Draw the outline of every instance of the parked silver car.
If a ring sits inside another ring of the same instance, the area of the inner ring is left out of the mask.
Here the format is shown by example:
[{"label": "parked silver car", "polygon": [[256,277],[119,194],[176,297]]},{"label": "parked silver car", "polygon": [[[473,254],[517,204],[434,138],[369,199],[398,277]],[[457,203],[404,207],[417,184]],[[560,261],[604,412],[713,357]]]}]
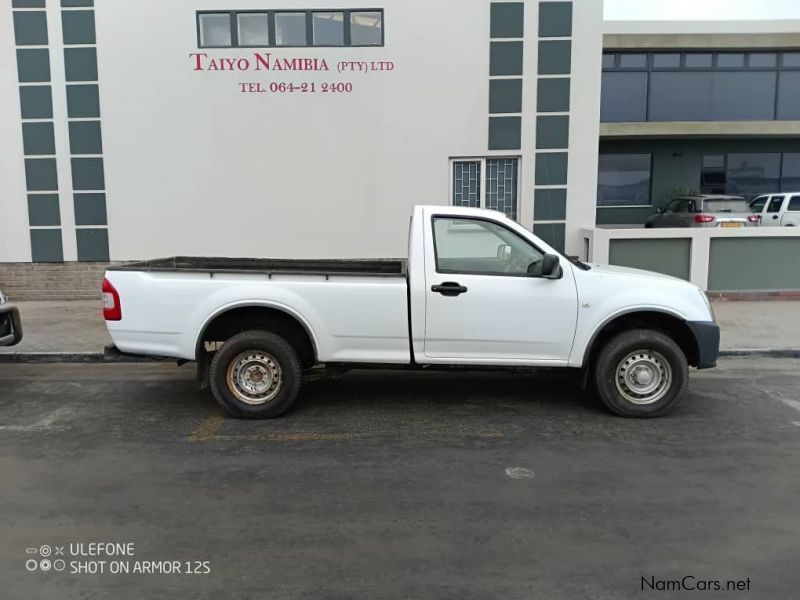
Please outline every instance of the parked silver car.
[{"label": "parked silver car", "polygon": [[650,217],[645,224],[645,228],[692,227],[744,227],[757,226],[760,219],[759,215],[755,214],[743,197],[724,195],[689,195],[678,197],[672,200],[662,208],[658,208],[658,213]]}]

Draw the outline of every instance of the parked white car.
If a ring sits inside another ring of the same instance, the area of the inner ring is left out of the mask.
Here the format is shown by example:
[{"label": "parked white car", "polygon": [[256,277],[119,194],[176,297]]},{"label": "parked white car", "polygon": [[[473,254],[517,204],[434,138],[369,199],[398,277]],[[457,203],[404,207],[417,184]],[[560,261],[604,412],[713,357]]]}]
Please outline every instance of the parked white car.
[{"label": "parked white car", "polygon": [[0,290],[0,346],[9,346],[18,344],[22,340],[23,334],[20,315],[18,308],[14,305],[8,302],[7,297]]},{"label": "parked white car", "polygon": [[787,226],[793,227],[800,226],[800,192],[783,192],[779,193],[760,196],[751,201],[750,206],[753,212],[760,215],[760,226],[764,227]]},{"label": "parked white car", "polygon": [[689,365],[701,368],[715,367],[720,335],[707,295],[686,281],[646,271],[581,263],[563,256],[525,228],[496,211],[442,206],[415,207],[406,259],[352,260],[294,260],[173,257],[109,268],[103,283],[104,313],[110,335],[121,352],[197,361],[201,380],[207,380],[218,402],[233,417],[272,418],[284,412],[298,395],[304,370],[321,363],[334,370],[377,365],[406,369],[467,367],[476,368],[569,368],[583,373],[611,411],[623,416],[648,417],[664,415],[673,408],[687,386]]}]

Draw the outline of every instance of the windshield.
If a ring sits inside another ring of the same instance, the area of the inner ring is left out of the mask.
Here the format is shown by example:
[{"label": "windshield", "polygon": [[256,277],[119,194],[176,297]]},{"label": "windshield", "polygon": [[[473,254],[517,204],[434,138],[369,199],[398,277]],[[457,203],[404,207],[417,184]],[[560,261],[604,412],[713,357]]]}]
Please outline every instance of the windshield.
[{"label": "windshield", "polygon": [[704,203],[704,212],[715,213],[748,213],[753,211],[744,199],[720,199],[718,200],[706,200]]}]

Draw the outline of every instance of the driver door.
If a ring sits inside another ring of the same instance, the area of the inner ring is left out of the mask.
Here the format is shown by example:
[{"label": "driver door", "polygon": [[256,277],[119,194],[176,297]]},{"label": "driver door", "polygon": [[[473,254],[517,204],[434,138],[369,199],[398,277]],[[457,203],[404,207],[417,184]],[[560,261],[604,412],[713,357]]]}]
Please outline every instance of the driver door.
[{"label": "driver door", "polygon": [[519,234],[499,222],[481,218],[435,215],[425,225],[433,231],[425,240],[434,247],[426,250],[426,294],[424,355],[433,363],[492,364],[547,364],[567,362],[574,337],[577,314],[577,294],[571,268],[562,257],[560,264],[564,274],[558,279],[547,279],[536,274],[544,253]]}]

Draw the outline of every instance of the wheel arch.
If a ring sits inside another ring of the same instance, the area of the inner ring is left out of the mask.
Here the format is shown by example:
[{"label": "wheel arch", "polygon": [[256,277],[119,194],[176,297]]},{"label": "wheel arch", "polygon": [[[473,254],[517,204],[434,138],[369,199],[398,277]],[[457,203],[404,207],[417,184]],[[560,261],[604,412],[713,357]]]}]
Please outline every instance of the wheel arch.
[{"label": "wheel arch", "polygon": [[252,329],[263,329],[281,335],[296,349],[304,367],[309,367],[315,364],[319,355],[317,341],[310,326],[301,316],[282,306],[260,303],[242,303],[221,308],[208,317],[202,326],[196,340],[195,357],[201,357],[206,342],[224,341],[240,332]]},{"label": "wheel arch", "polygon": [[694,334],[684,318],[679,315],[664,310],[652,309],[632,309],[614,315],[599,325],[592,334],[587,344],[583,357],[582,366],[586,367],[590,366],[601,348],[614,336],[621,332],[636,329],[651,329],[666,334],[678,344],[685,356],[689,365],[697,366],[699,359],[699,348]]}]

